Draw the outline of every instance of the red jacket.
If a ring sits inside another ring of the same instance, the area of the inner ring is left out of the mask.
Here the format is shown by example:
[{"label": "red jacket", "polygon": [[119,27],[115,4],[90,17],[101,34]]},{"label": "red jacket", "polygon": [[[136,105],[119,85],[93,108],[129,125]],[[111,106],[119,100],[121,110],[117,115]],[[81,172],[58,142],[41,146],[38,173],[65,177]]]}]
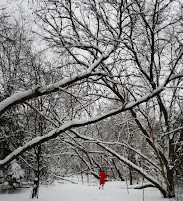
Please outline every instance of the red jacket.
[{"label": "red jacket", "polygon": [[101,171],[99,174],[100,178],[100,184],[105,184],[106,175],[105,172]]}]

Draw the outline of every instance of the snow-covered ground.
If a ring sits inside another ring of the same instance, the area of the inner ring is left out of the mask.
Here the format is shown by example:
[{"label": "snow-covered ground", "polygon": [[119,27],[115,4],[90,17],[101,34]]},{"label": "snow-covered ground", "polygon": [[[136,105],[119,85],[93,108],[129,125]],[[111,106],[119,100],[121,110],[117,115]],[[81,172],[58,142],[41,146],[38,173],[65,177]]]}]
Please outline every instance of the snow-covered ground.
[{"label": "snow-covered ground", "polygon": [[[41,186],[39,192],[39,197],[38,201],[121,201],[171,201],[168,199],[162,198],[161,194],[155,189],[151,188],[143,190],[137,190],[131,189],[127,190],[125,183],[113,181],[105,183],[104,191],[99,189],[97,184],[95,183],[89,185],[88,183],[83,184],[79,183],[80,184],[73,184],[69,182],[59,183],[58,182],[51,186]],[[20,190],[13,192],[0,194],[0,201],[25,201],[30,200],[31,188]]]}]

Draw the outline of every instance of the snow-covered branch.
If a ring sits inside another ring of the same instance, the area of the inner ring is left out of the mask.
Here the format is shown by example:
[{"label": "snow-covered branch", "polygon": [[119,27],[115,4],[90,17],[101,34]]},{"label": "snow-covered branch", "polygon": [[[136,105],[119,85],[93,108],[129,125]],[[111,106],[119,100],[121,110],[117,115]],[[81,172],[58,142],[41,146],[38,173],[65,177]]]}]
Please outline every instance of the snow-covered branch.
[{"label": "snow-covered branch", "polygon": [[182,126],[178,128],[177,128],[165,133],[161,136],[162,138],[171,134],[174,132],[176,132],[183,129],[183,126]]},{"label": "snow-covered branch", "polygon": [[[156,172],[157,171],[161,172],[160,168],[156,165],[153,161],[149,160],[150,159],[143,154],[136,150],[128,144],[126,143],[112,142],[102,142],[98,141],[98,142],[103,144],[106,145],[104,144],[115,145],[119,145],[125,147],[129,149],[141,157],[145,160],[150,164],[156,168]],[[94,140],[93,142],[95,142]]]},{"label": "snow-covered branch", "polygon": [[4,113],[7,110],[14,105],[19,104],[17,103],[22,103],[28,100],[41,96],[55,92],[60,90],[60,88],[63,88],[79,81],[89,77],[92,76],[92,71],[103,61],[109,57],[109,56],[112,52],[114,48],[113,46],[110,50],[100,56],[86,71],[76,75],[70,76],[72,77],[67,77],[53,84],[48,85],[44,86],[35,86],[31,89],[20,92],[18,92],[0,102],[0,115]]},{"label": "snow-covered branch", "polygon": [[163,84],[162,86],[158,88],[151,93],[140,98],[139,100],[135,101],[134,101],[116,109],[110,111],[102,115],[93,117],[89,119],[83,120],[72,120],[55,129],[51,131],[46,135],[45,136],[37,137],[28,142],[24,145],[15,150],[5,158],[4,159],[0,161],[0,168],[4,166],[11,161],[16,158],[23,153],[28,150],[51,139],[55,138],[62,133],[72,128],[78,127],[95,123],[114,115],[118,114],[125,111],[129,110],[138,105],[149,100],[151,98],[152,98],[162,91],[164,88]]}]

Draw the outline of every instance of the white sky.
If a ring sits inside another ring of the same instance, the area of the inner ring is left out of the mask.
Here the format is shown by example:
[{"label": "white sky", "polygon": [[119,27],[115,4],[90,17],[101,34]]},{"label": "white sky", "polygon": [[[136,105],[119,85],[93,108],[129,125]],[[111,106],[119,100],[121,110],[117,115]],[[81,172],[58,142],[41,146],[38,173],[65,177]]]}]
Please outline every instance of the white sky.
[{"label": "white sky", "polygon": [[12,21],[16,20],[21,22],[21,18],[23,19],[22,23],[23,23],[30,27],[31,26],[33,26],[33,17],[31,9],[28,6],[28,0],[0,0],[0,12],[6,14],[11,17]]}]

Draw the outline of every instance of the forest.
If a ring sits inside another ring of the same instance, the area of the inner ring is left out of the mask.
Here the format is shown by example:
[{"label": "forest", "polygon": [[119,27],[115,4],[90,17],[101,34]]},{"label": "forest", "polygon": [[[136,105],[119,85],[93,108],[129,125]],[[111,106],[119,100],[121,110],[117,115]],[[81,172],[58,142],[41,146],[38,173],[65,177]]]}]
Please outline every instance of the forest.
[{"label": "forest", "polygon": [[51,184],[54,180],[78,174],[92,175],[97,178],[101,169],[105,170],[109,180],[128,181],[132,184],[139,184],[138,188],[156,187],[164,198],[178,197],[182,193],[183,179],[183,20],[183,2],[179,0],[22,0],[12,0],[9,4],[4,1],[0,2],[0,191],[7,188],[15,188],[25,185],[31,185],[36,177],[38,186],[42,184]]}]

